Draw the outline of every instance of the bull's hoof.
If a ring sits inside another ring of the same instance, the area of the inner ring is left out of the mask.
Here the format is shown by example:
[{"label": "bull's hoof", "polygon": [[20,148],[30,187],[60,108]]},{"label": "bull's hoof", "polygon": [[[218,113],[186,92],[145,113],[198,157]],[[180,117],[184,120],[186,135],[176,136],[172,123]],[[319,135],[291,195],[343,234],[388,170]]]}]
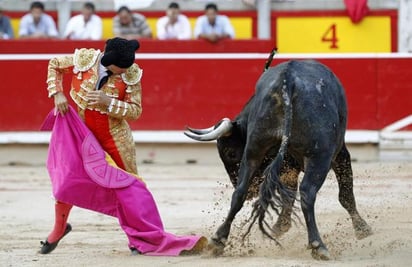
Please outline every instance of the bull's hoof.
[{"label": "bull's hoof", "polygon": [[330,254],[327,248],[323,245],[321,245],[319,241],[315,241],[308,245],[308,249],[309,249],[313,250],[311,252],[312,257],[317,260],[330,260],[331,258]]},{"label": "bull's hoof", "polygon": [[275,238],[279,238],[291,228],[291,224],[290,220],[285,219],[281,217],[279,217],[277,221],[273,227],[272,226],[273,233]]},{"label": "bull's hoof", "polygon": [[212,237],[209,243],[208,242],[207,250],[211,256],[216,256],[214,257],[220,256],[223,254],[225,246],[226,240],[227,239],[219,239],[216,237]]},{"label": "bull's hoof", "polygon": [[363,220],[360,222],[355,226],[354,227],[356,238],[359,240],[367,237],[373,234],[372,228]]},{"label": "bull's hoof", "polygon": [[369,236],[373,233],[371,228],[366,222],[363,218],[358,215],[356,215],[352,217],[352,219],[353,227],[355,232],[356,238],[360,240]]}]

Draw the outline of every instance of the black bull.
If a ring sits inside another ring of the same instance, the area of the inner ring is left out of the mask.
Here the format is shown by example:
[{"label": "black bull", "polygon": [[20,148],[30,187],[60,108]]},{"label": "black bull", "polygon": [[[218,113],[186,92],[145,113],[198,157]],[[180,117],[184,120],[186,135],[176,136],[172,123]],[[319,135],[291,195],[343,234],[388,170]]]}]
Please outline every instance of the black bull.
[{"label": "black bull", "polygon": [[[258,80],[255,93],[240,113],[234,120],[224,119],[209,129],[189,129],[184,133],[191,138],[201,141],[217,140],[219,154],[235,188],[228,216],[212,238],[215,252],[222,252],[228,237],[232,222],[247,198],[259,192],[259,197],[254,204],[252,215],[252,223],[258,220],[260,229],[268,236],[273,239],[289,230],[291,226],[291,216],[298,186],[298,175],[302,171],[304,175],[299,187],[301,206],[307,226],[309,246],[312,251],[312,256],[317,259],[330,259],[329,253],[321,238],[315,221],[314,206],[317,194],[331,168],[335,172],[339,187],[339,201],[351,217],[356,236],[360,239],[372,234],[371,229],[358,213],[353,192],[353,178],[350,155],[344,141],[347,119],[347,106],[344,90],[338,79],[327,67],[316,61],[307,60],[303,61],[289,61],[267,69]],[[264,215],[273,208],[279,216],[273,227],[269,227]],[[260,189],[256,189],[260,182]]]}]

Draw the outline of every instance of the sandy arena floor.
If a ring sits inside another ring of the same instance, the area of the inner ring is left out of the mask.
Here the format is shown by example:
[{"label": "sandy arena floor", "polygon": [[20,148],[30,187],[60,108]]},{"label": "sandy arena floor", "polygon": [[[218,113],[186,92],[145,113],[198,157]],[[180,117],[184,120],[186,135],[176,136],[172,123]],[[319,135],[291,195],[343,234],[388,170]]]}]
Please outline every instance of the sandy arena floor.
[{"label": "sandy arena floor", "polygon": [[[280,239],[284,249],[280,248],[264,237],[255,228],[246,243],[242,245],[239,238],[245,229],[240,226],[249,215],[250,202],[237,216],[230,238],[230,243],[223,256],[217,258],[206,255],[174,257],[131,256],[127,246],[127,240],[115,219],[86,210],[74,208],[69,218],[74,230],[63,239],[56,250],[48,255],[38,255],[39,241],[44,239],[53,225],[53,202],[50,183],[45,167],[40,164],[20,164],[13,166],[4,163],[0,168],[0,266],[167,266],[295,266],[411,266],[412,259],[412,163],[396,163],[358,162],[353,165],[355,176],[355,194],[357,198],[358,209],[373,229],[374,234],[363,240],[356,240],[347,212],[340,206],[337,197],[337,185],[334,175],[330,174],[318,195],[316,207],[318,227],[334,260],[327,262],[318,262],[310,257],[310,251],[306,249],[307,239],[306,228],[300,224],[294,225],[292,229]],[[199,233],[210,237],[225,216],[228,209],[232,188],[221,164],[140,164],[140,173],[146,181],[156,200],[167,230],[177,234]],[[300,219],[304,217],[299,210]]]}]

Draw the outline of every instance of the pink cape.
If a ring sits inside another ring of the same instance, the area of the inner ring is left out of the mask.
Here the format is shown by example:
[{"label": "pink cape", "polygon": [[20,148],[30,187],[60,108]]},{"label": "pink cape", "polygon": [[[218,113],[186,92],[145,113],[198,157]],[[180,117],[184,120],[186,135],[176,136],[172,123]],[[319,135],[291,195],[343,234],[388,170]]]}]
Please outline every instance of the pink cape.
[{"label": "pink cape", "polygon": [[48,130],[53,129],[48,153],[47,168],[51,179],[54,196],[57,200],[80,207],[110,215],[118,218],[120,225],[128,237],[129,247],[133,247],[143,254],[177,256],[184,250],[191,250],[201,237],[197,236],[178,236],[165,232],[156,204],[150,192],[140,178],[117,167],[104,151],[94,136],[80,118],[75,110],[71,106],[69,111],[63,116],[59,113],[54,116],[54,110],[50,112],[42,126],[42,130]]}]

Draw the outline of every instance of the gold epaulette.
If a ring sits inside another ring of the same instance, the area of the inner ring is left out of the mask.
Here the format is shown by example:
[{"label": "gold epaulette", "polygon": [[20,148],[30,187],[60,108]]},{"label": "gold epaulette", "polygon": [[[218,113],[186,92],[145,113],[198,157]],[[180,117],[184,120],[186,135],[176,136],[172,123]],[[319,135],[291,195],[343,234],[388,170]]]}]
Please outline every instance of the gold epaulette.
[{"label": "gold epaulette", "polygon": [[140,67],[136,64],[133,64],[132,66],[128,68],[126,72],[121,74],[122,79],[126,85],[134,85],[138,83],[141,79],[143,72],[143,70],[139,68]]},{"label": "gold epaulette", "polygon": [[76,49],[74,53],[73,62],[76,72],[76,70],[82,72],[86,71],[92,67],[95,64],[98,57],[101,52],[100,50],[92,49],[83,48],[79,49]]}]

